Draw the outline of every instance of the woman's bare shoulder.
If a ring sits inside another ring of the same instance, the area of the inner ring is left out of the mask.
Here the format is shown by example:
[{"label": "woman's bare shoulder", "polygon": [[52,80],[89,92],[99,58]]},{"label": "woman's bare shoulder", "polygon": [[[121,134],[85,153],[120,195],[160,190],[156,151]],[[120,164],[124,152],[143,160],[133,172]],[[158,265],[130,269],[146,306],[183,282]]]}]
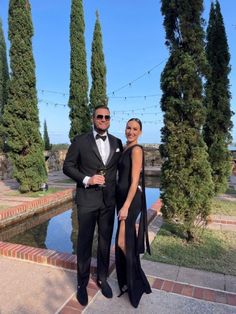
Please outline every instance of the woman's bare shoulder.
[{"label": "woman's bare shoulder", "polygon": [[143,152],[143,150],[142,146],[138,145],[135,145],[132,149],[132,155],[135,156],[142,156]]}]

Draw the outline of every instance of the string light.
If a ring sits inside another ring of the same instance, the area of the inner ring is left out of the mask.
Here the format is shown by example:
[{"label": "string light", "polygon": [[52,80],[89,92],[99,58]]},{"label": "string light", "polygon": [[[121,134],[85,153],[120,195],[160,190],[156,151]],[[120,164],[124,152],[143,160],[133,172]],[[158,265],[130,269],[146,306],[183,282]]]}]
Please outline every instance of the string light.
[{"label": "string light", "polygon": [[37,91],[43,93],[41,94],[47,93],[56,94],[64,96],[64,97],[70,95],[68,93],[56,91],[51,90],[37,89]]},{"label": "string light", "polygon": [[144,98],[145,101],[147,99],[145,98],[159,97],[162,95],[160,94],[153,94],[149,95],[142,95],[126,96],[113,96],[108,98],[117,99],[122,99],[126,100],[127,98],[131,99],[136,98]]},{"label": "string light", "polygon": [[[125,96],[110,96],[109,99],[124,99],[124,100],[128,99],[143,98],[145,101],[147,97],[148,98],[152,98],[159,97],[162,95],[160,94],[152,94],[148,95],[141,95]],[[64,97],[69,95],[68,93],[55,91],[49,90],[45,90],[39,89],[37,90],[43,94],[46,93],[50,93],[62,95]]]},{"label": "string light", "polygon": [[168,59],[165,59],[163,60],[158,64],[154,66],[149,70],[148,70],[138,77],[129,82],[114,90],[110,93],[108,93],[108,97],[111,93],[114,96],[116,92],[117,92],[127,87],[131,87],[132,84],[147,75],[150,75],[151,72],[158,67]]},{"label": "string light", "polygon": [[[163,122],[162,120],[143,120],[142,118],[142,124],[159,124]],[[118,123],[122,122],[126,122],[126,119],[122,118],[120,119],[115,119],[115,122],[120,122]]]},{"label": "string light", "polygon": [[[134,113],[138,114],[142,116],[146,115],[153,116],[154,118],[154,120],[148,120],[142,119],[142,123],[147,124],[158,124],[163,121],[161,120],[157,120],[155,119],[157,116],[163,114],[160,112],[147,112],[146,109],[155,108],[159,107],[156,105],[154,106],[148,106],[145,108],[134,108],[130,110],[111,111],[111,115],[113,116],[112,120],[116,122],[122,122],[127,121],[127,116],[129,119],[129,117],[134,115]],[[51,101],[47,101],[42,99],[39,99],[39,103],[45,103],[48,107],[48,105],[61,106],[65,107],[67,105],[63,104],[55,103]],[[123,116],[124,117],[119,117],[119,116]]]},{"label": "string light", "polygon": [[118,113],[124,113],[137,111],[142,110],[153,108],[157,108],[159,106],[155,105],[152,105],[154,106],[148,106],[140,108],[134,108],[127,110],[115,110],[111,112],[115,114]]},{"label": "string light", "polygon": [[55,107],[58,106],[66,107],[67,105],[66,104],[56,103],[52,101],[40,99],[39,98],[38,103],[44,103],[48,106],[49,105],[54,105]]},{"label": "string light", "polygon": [[[133,83],[139,80],[145,76],[148,75],[163,63],[168,59],[164,59],[159,63],[154,66],[150,69],[146,71],[141,75],[129,82],[107,94],[108,96],[112,94],[114,97],[115,95],[115,93],[121,90],[126,87],[131,87]],[[69,93],[62,92],[50,90],[38,89],[38,91],[44,94],[45,93],[49,93],[63,95],[64,97],[69,95]],[[156,97],[160,95],[145,95],[143,96],[124,96],[127,98],[131,98],[148,97]],[[118,98],[116,97],[115,97],[113,98]],[[111,96],[110,98],[112,98]]]},{"label": "string light", "polygon": [[[127,110],[116,110],[110,112],[114,115],[119,114],[126,114],[131,112],[133,113],[139,111],[146,111],[146,109],[155,108],[159,107],[156,105],[152,105],[154,106],[148,106],[140,108],[134,108]],[[67,105],[65,104],[55,103],[51,101],[40,99],[39,99],[38,103],[45,103],[47,105],[54,105],[55,107],[57,106],[61,106],[66,107]],[[158,114],[155,112],[144,112],[146,113],[141,113],[144,114]],[[160,114],[162,113],[157,113]]]}]

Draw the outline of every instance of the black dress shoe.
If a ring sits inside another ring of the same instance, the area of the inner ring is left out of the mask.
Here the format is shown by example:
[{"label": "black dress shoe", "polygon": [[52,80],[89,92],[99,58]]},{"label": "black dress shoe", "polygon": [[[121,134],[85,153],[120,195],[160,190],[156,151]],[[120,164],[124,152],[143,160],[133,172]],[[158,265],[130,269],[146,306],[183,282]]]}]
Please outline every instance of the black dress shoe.
[{"label": "black dress shoe", "polygon": [[77,290],[77,294],[76,296],[78,301],[82,306],[86,306],[88,303],[88,296],[86,287],[78,287]]},{"label": "black dress shoe", "polygon": [[107,281],[97,281],[97,284],[101,289],[102,294],[107,298],[112,298],[113,296],[112,290]]}]

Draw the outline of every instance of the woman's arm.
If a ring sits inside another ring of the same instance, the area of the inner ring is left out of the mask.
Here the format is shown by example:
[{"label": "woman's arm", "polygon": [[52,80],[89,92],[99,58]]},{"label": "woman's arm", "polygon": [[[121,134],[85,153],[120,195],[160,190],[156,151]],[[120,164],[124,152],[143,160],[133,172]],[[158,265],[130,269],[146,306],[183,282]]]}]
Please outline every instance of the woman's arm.
[{"label": "woman's arm", "polygon": [[142,168],[143,154],[142,148],[138,146],[137,146],[132,149],[131,158],[132,169],[131,176],[131,184],[128,193],[127,197],[121,209],[120,210],[118,215],[120,220],[126,219],[130,205],[135,195],[139,183],[140,173]]}]

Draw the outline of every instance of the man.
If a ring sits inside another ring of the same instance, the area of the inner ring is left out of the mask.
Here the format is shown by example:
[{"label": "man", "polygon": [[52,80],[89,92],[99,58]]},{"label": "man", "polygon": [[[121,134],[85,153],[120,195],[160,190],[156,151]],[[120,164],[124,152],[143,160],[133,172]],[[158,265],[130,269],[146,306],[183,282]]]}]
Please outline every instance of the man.
[{"label": "man", "polygon": [[[113,229],[115,208],[115,195],[117,164],[122,150],[122,145],[121,140],[107,133],[110,123],[110,112],[107,106],[99,106],[94,110],[93,117],[93,131],[88,133],[76,136],[69,148],[63,167],[63,172],[68,176],[77,182],[76,201],[78,212],[79,229],[78,234],[77,261],[77,275],[78,281],[77,298],[81,305],[85,305],[88,303],[87,286],[89,280],[92,245],[96,222],[98,226],[97,270],[97,283],[105,297],[112,298],[112,291],[107,281],[109,266],[110,247]],[[102,169],[105,169],[105,175],[97,173]]]}]

